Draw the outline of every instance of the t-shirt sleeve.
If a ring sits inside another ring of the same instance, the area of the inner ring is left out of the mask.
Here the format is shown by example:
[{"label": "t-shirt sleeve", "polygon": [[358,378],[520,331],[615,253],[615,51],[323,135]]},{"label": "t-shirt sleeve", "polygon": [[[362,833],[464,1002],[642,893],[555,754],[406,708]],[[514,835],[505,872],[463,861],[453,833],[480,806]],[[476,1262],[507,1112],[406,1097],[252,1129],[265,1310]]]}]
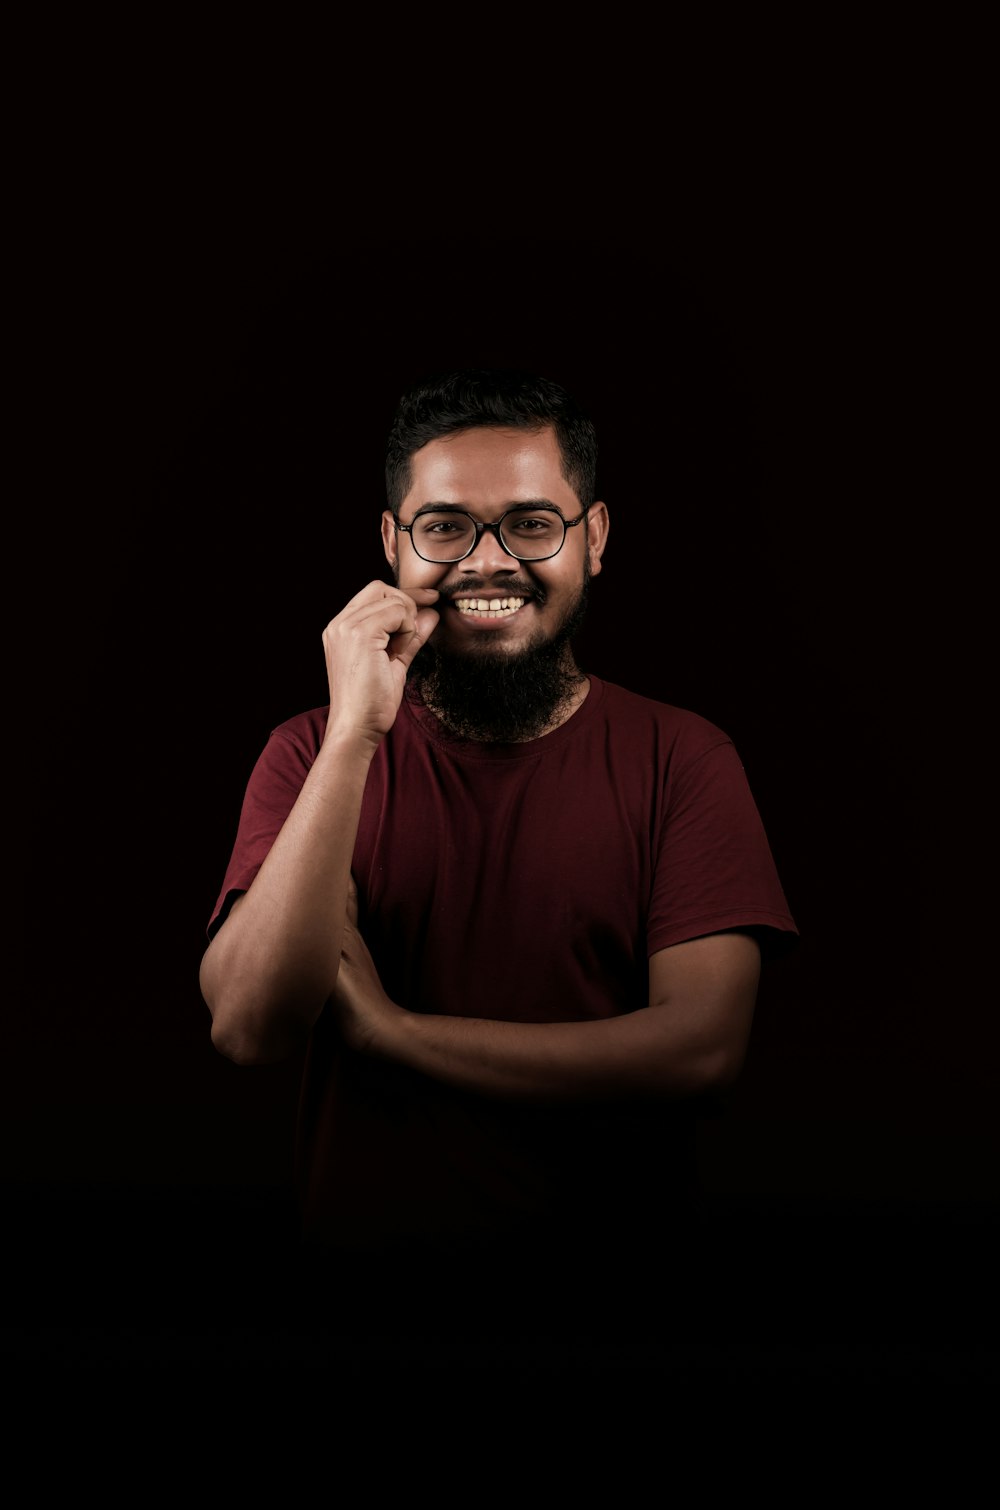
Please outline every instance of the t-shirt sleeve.
[{"label": "t-shirt sleeve", "polygon": [[293,807],[315,756],[306,740],[283,729],[272,732],[251,773],[244,796],[236,837],[220,892],[207,927],[210,941],[223,923],[234,900],[248,889]]},{"label": "t-shirt sleeve", "polygon": [[689,939],[731,929],[752,930],[768,953],[793,944],[799,935],[784,893],[763,824],[740,759],[731,741],[725,738],[685,763],[668,778],[648,917],[647,940],[649,954]]}]

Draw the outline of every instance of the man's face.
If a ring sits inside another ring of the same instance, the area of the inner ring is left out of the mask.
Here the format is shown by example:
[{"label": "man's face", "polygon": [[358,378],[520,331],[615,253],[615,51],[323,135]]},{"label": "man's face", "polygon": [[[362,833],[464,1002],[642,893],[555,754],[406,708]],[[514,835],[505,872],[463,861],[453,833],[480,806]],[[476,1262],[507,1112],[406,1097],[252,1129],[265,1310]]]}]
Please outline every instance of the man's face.
[{"label": "man's face", "polygon": [[[408,536],[396,532],[390,511],[383,514],[382,533],[385,554],[399,587],[421,586],[438,588],[440,620],[430,643],[448,655],[503,654],[517,656],[550,642],[571,617],[584,589],[586,563],[591,577],[599,572],[609,524],[604,503],[592,504],[585,521],[567,531],[560,553],[545,561],[523,562],[507,554],[494,535],[484,530],[474,551],[462,561],[446,564],[429,563],[417,555]],[[400,523],[411,524],[418,511],[433,503],[464,507],[477,521],[494,522],[516,504],[548,502],[569,521],[581,513],[580,501],[562,473],[562,459],[555,432],[550,426],[538,432],[481,427],[429,442],[411,457],[411,486],[399,509]],[[503,599],[520,599],[519,606],[497,610]],[[496,606],[490,610],[475,606],[484,602]]]}]

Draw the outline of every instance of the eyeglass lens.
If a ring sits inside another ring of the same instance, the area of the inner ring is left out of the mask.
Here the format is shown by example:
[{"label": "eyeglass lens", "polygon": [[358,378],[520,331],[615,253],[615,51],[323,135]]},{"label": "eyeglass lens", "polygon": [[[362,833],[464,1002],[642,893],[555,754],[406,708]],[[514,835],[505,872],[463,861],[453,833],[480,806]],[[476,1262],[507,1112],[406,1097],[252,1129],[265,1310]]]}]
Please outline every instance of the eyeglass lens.
[{"label": "eyeglass lens", "polygon": [[[470,552],[476,537],[476,526],[471,516],[460,512],[428,512],[417,516],[411,527],[412,540],[417,552],[428,561],[445,562],[459,559]],[[564,522],[559,514],[544,511],[509,514],[502,521],[499,532],[504,548],[521,560],[541,559],[559,552],[565,533]]]}]

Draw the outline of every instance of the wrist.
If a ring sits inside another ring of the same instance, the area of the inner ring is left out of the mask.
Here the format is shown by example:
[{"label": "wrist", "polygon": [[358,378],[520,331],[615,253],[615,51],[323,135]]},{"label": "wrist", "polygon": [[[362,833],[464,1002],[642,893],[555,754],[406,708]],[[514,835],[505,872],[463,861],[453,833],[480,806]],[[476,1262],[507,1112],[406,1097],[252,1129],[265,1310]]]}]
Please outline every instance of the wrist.
[{"label": "wrist", "polygon": [[362,732],[355,728],[344,728],[328,722],[317,759],[321,757],[326,761],[333,760],[340,762],[356,762],[368,767],[384,736]]},{"label": "wrist", "polygon": [[385,998],[385,1009],[380,1015],[373,1031],[369,1051],[377,1056],[414,1068],[419,1068],[419,1051],[421,1019],[420,1014],[414,1013]]}]

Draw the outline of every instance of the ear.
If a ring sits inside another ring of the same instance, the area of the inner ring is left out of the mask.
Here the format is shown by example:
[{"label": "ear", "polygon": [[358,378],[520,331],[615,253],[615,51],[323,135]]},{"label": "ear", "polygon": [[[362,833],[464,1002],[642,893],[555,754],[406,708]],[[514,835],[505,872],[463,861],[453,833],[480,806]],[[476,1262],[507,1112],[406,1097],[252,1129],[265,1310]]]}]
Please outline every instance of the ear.
[{"label": "ear", "polygon": [[393,571],[397,571],[397,547],[398,537],[395,527],[394,517],[391,511],[387,510],[382,513],[381,529],[383,548],[386,559]]},{"label": "ear", "polygon": [[603,501],[595,501],[589,509],[586,522],[590,575],[595,576],[601,571],[602,558],[606,545],[609,529],[609,519],[607,507]]}]

